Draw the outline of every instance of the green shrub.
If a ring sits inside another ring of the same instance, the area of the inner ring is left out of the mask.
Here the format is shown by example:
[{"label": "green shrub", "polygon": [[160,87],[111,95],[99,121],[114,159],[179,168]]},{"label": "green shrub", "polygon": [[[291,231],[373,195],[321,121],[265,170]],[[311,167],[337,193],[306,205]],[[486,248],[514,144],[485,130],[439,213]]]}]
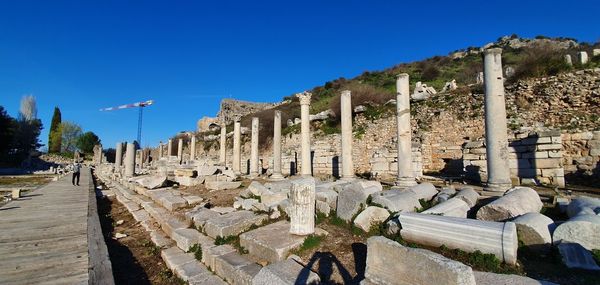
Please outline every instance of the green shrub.
[{"label": "green shrub", "polygon": [[200,244],[195,244],[191,246],[188,251],[190,253],[194,253],[194,258],[195,256],[196,260],[202,260],[202,249]]},{"label": "green shrub", "polygon": [[225,237],[219,236],[215,239],[215,245],[219,245],[230,244],[234,243],[237,238],[238,240],[238,237],[236,236],[229,236]]}]

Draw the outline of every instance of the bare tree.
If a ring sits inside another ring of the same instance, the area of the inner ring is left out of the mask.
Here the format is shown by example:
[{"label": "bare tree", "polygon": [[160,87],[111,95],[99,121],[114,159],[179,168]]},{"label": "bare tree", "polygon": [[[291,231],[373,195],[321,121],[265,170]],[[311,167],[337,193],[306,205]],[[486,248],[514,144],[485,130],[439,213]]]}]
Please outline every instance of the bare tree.
[{"label": "bare tree", "polygon": [[35,97],[31,95],[26,95],[22,97],[20,104],[20,110],[19,115],[21,120],[27,121],[31,121],[37,118],[37,106]]}]

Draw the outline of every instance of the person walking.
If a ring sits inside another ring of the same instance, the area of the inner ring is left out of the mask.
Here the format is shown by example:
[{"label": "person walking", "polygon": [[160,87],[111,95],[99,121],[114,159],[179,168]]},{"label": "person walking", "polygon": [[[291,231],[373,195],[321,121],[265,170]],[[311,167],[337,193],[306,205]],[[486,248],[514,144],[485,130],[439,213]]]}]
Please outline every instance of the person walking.
[{"label": "person walking", "polygon": [[[73,170],[72,183],[75,187],[75,185],[79,186],[80,174],[81,165],[80,164],[78,161],[75,161],[73,165]],[[75,181],[76,179],[76,183]]]}]

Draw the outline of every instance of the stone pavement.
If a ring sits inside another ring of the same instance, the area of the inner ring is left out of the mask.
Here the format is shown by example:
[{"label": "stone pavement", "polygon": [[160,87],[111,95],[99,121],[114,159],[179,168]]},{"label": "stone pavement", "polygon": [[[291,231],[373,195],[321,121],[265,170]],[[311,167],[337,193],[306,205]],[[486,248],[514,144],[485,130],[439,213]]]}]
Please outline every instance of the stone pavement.
[{"label": "stone pavement", "polygon": [[[72,186],[70,174],[41,188],[26,194],[20,200],[14,200],[0,208],[0,284],[113,284],[112,271],[99,225],[95,205],[94,190],[89,169],[82,169],[80,186]],[[91,236],[88,240],[88,230]],[[88,220],[88,208],[90,211]]]}]

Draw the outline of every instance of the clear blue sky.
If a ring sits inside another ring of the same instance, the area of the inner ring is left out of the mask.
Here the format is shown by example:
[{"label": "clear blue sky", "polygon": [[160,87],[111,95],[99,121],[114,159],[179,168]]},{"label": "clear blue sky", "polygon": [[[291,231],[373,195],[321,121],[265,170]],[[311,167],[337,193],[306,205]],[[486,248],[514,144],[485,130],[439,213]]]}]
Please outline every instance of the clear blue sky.
[{"label": "clear blue sky", "polygon": [[415,1],[317,1],[209,1],[99,1],[16,1],[0,0],[0,102],[13,116],[17,115],[20,98],[27,93],[37,97],[39,113],[45,128],[41,138],[46,143],[53,107],[59,105],[64,120],[74,121],[99,135],[105,147],[114,147],[116,141],[135,140],[137,124],[137,109],[99,113],[99,108],[152,99],[157,103],[145,110],[143,145],[154,145],[180,131],[195,129],[196,121],[203,116],[214,116],[218,110],[220,99],[227,97],[255,101],[278,101],[283,97],[318,85],[341,76],[351,78],[367,70],[379,70],[396,64],[448,53],[457,49],[484,44],[513,33],[528,37],[539,35],[572,37],[581,41],[594,42],[600,38],[600,1]]}]

